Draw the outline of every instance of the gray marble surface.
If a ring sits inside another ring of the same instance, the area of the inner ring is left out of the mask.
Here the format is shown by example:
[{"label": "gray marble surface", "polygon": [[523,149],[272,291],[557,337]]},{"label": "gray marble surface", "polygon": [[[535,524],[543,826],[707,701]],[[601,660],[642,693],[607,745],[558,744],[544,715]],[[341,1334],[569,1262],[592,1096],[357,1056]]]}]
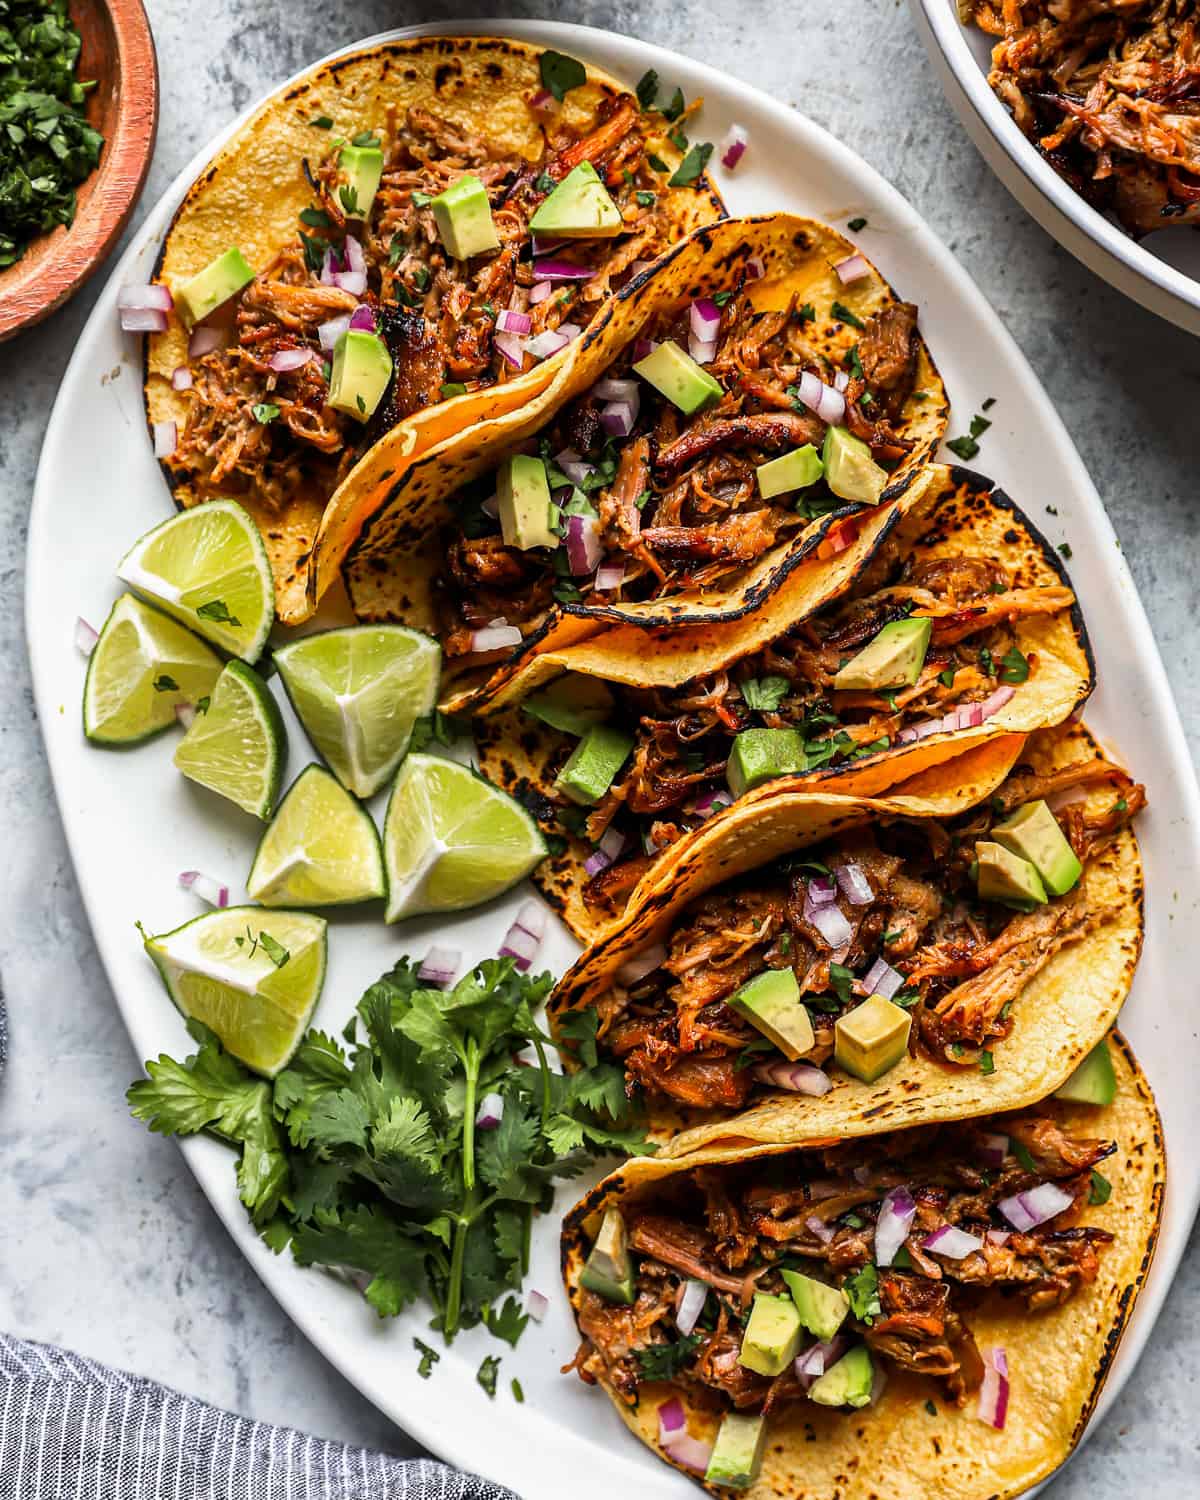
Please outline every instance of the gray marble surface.
[{"label": "gray marble surface", "polygon": [[[33,711],[21,612],[26,520],[38,452],[56,388],[92,299],[87,289],[45,326],[0,348],[0,661],[0,823],[7,852],[0,862],[0,970],[10,1012],[11,1048],[0,1104],[0,1327],[37,1339],[58,1341],[249,1414],[404,1453],[412,1445],[333,1371],[293,1329],[233,1248],[170,1142],[150,1136],[125,1113],[123,1090],[138,1068],[101,970],[70,869]],[[1200,509],[1195,492],[1200,365],[1195,343],[1110,290],[1055,245],[994,180],[946,105],[900,0],[738,1],[567,0],[552,10],[457,1],[437,8],[436,17],[548,14],[640,36],[710,62],[789,101],[851,145],[901,189],[955,252],[1001,315],[1050,391],[1102,492],[1143,594],[1190,736],[1200,735],[1196,569]],[[162,125],[144,203],[149,204],[212,131],[276,80],[335,46],[431,12],[384,1],[149,0],[161,65]],[[1051,1490],[1056,1500],[1113,1500],[1126,1493],[1196,1494],[1200,1489],[1196,1412],[1200,1319],[1200,1247],[1194,1239],[1144,1358],[1102,1429]]]}]

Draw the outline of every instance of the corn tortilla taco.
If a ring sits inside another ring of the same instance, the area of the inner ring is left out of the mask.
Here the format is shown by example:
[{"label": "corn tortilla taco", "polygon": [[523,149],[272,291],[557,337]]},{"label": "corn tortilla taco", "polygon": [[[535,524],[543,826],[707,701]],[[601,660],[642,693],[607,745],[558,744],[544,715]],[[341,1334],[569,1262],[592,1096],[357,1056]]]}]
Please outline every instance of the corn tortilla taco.
[{"label": "corn tortilla taco", "polygon": [[[945,392],[918,328],[916,307],[902,301],[842,234],[814,221],[783,213],[706,225],[671,250],[643,279],[623,289],[571,351],[555,384],[520,412],[429,450],[369,496],[360,492],[347,524],[324,528],[348,545],[347,582],[360,617],[397,617],[437,632],[459,677],[483,678],[513,655],[610,626],[715,623],[741,618],[760,608],[819,539],[819,518],[852,507],[874,508],[902,493],[946,428]],[[857,268],[848,283],[838,273],[849,262]]]},{"label": "corn tortilla taco", "polygon": [[1068,1099],[1052,1098],[1023,1111],[876,1135],[871,1121],[847,1129],[814,1111],[808,1136],[792,1145],[710,1149],[683,1159],[634,1159],[598,1186],[565,1218],[562,1245],[564,1277],[583,1340],[574,1364],[585,1380],[602,1385],[629,1429],[655,1452],[718,1494],[731,1490],[795,1500],[929,1500],[1011,1500],[1059,1466],[1079,1442],[1155,1253],[1166,1169],[1161,1124],[1148,1086],[1124,1040],[1114,1032]]},{"label": "corn tortilla taco", "polygon": [[391,463],[499,412],[513,411],[552,380],[561,353],[614,292],[696,225],[724,214],[720,199],[676,145],[688,123],[647,107],[612,77],[526,43],[490,37],[437,37],[386,42],[322,65],[270,98],[210,163],[188,193],[165,238],[158,273],[175,294],[175,317],[146,346],[146,404],[152,424],[175,424],[175,444],[162,463],[179,505],[232,495],[250,509],[265,536],[276,575],[280,617],[292,623],[312,611],[307,567],[323,513],[361,455],[385,442]]},{"label": "corn tortilla taco", "polygon": [[568,1047],[585,1044],[623,1071],[627,1093],[642,1100],[652,1132],[678,1155],[730,1136],[749,1143],[804,1139],[813,1113],[841,1132],[866,1119],[885,1129],[1026,1105],[1054,1090],[1114,1022],[1132,979],[1143,934],[1141,866],[1131,820],[1145,804],[1144,788],[1103,755],[1082,725],[1070,725],[1033,735],[985,802],[956,808],[933,795],[858,799],[797,791],[757,794],[687,843],[638,889],[622,920],[610,927],[561,980],[547,1005],[551,1028]]},{"label": "corn tortilla taco", "polygon": [[861,512],[838,523],[859,528],[830,556],[829,533],[754,616],[716,628],[615,629],[536,655],[494,681],[475,732],[486,774],[522,797],[560,844],[534,877],[579,937],[589,938],[622,909],[631,892],[672,846],[758,788],[807,788],[874,797],[921,771],[951,764],[969,748],[1064,721],[1090,693],[1095,678],[1086,630],[1060,558],[1023,513],[986,478],[930,464],[885,514]]}]

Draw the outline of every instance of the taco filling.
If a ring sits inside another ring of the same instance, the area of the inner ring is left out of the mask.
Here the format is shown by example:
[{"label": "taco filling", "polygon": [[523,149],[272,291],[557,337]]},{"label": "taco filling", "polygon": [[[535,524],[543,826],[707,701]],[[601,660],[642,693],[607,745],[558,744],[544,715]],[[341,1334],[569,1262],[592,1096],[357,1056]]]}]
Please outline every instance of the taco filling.
[{"label": "taco filling", "polygon": [[[664,599],[685,589],[715,589],[819,517],[852,501],[878,503],[893,466],[915,447],[899,418],[914,391],[920,345],[915,305],[891,301],[863,322],[836,302],[834,308],[862,332],[840,364],[816,346],[814,308],[793,296],[782,310],[756,311],[749,289],[762,271],[750,258],[737,292],[704,298],[653,323],[588,391],[561,410],[532,452],[518,455],[457,499],[457,523],[446,533],[443,584],[444,639],[450,656],[509,650],[537,628],[553,605],[599,605]],[[818,326],[826,340],[840,327],[836,312]]]},{"label": "taco filling", "polygon": [[[693,1410],[769,1417],[791,1403],[860,1408],[871,1405],[889,1371],[908,1371],[929,1383],[906,1387],[914,1399],[937,1398],[961,1407],[975,1397],[979,1416],[1001,1428],[1008,1373],[1004,1350],[985,1347],[988,1292],[1018,1301],[1031,1317],[1066,1303],[1096,1279],[1112,1233],[1078,1221],[1086,1205],[1106,1202],[1110,1186],[1098,1168],[1118,1147],[1063,1126],[1052,1105],[964,1124],[921,1127],[822,1150],[812,1149],[681,1172],[607,1213],[582,1273],[575,1307],[583,1340],[572,1366],[588,1384],[600,1380],[631,1406],[649,1384],[651,1399],[677,1393],[659,1412],[661,1444],[670,1456],[685,1424],[680,1395]],[[682,1460],[719,1484],[752,1478],[713,1471],[724,1437],[719,1432],[715,1449]]]},{"label": "taco filling", "polygon": [[738,1110],[771,1089],[819,1096],[832,1088],[827,1063],[872,1083],[912,1052],[946,1065],[994,1071],[992,1047],[1020,1024],[1021,993],[1061,948],[1084,938],[1116,913],[1088,890],[1087,866],[1145,804],[1144,789],[1114,764],[1091,757],[1043,774],[1018,766],[986,804],[950,820],[890,818],[850,830],[712,890],[682,910],[660,943],[627,961],[595,1006],[595,1033],[602,1051],[622,1066],[629,1095],[692,1108]]},{"label": "taco filling", "polygon": [[[446,399],[511,379],[570,343],[608,295],[666,249],[678,232],[668,210],[672,181],[649,143],[668,126],[627,95],[608,100],[592,133],[577,138],[544,112],[542,159],[497,156],[486,137],[418,105],[389,120],[381,136],[365,131],[348,141],[326,139],[302,165],[312,193],[292,241],[195,330],[190,348],[189,412],[168,462],[175,476],[190,483],[199,498],[250,493],[282,509],[300,489],[331,494],[363,449],[402,419]],[[338,343],[348,331],[374,341],[360,351],[383,374],[338,402]],[[561,238],[545,236],[534,221],[540,209],[563,226]],[[579,232],[585,210],[596,233]]]},{"label": "taco filling", "polygon": [[[977,728],[1038,677],[1038,653],[1022,653],[1014,629],[1020,619],[1067,611],[1075,597],[1065,584],[1024,586],[1002,561],[983,557],[897,557],[879,562],[889,581],[826,607],[763,649],[728,668],[671,690],[613,687],[613,708],[592,707],[622,734],[625,757],[597,798],[575,784],[567,767],[580,742],[562,736],[551,799],[558,823],[598,846],[586,867],[591,878],[582,895],[588,906],[601,916],[620,910],[633,887],[662,851],[748,790],[774,777],[832,769],[942,732]],[[570,679],[528,699],[524,711],[538,719],[550,714],[583,685]],[[593,684],[588,690],[597,705],[604,701]]]}]

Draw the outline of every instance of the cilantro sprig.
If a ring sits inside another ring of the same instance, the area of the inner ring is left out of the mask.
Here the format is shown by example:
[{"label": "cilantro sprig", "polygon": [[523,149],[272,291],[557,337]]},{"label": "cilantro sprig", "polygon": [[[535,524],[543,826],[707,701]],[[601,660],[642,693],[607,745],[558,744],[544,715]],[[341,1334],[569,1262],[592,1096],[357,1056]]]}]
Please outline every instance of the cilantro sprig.
[{"label": "cilantro sprig", "polygon": [[[594,1030],[585,1065],[568,1077],[550,1068],[548,1054],[553,1045],[532,1014],[551,988],[551,975],[521,976],[510,959],[486,960],[447,992],[422,987],[416,964],[403,958],[364,994],[342,1044],[318,1030],[309,1030],[290,1064],[271,1084],[248,1072],[201,1024],[188,1023],[199,1050],[181,1063],[165,1055],[147,1064],[148,1077],[127,1091],[133,1113],[160,1134],[212,1133],[239,1149],[238,1191],[257,1228],[277,1252],[290,1242],[296,1261],[353,1271],[366,1280],[365,1296],[380,1316],[392,1316],[422,1298],[433,1305],[433,1323],[449,1342],[460,1329],[484,1323],[496,1337],[515,1345],[527,1323],[515,1295],[526,1271],[532,1215],[550,1207],[555,1179],[577,1175],[601,1152],[640,1154],[649,1149],[630,1117],[619,1068],[595,1061]],[[478,1100],[494,1091],[505,1101],[499,1126],[476,1132]],[[518,1066],[512,1055],[532,1043],[538,1065]]]}]

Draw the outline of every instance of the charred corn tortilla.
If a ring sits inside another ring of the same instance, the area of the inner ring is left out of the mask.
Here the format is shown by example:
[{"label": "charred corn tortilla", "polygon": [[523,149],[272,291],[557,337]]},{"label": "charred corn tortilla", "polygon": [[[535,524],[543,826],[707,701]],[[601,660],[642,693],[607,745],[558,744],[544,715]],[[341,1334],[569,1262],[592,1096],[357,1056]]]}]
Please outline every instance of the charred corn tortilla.
[{"label": "charred corn tortilla", "polygon": [[[835,1066],[828,1071],[833,1087],[820,1099],[781,1090],[758,1090],[744,1110],[684,1110],[655,1092],[646,1096],[649,1129],[675,1157],[730,1139],[746,1145],[807,1139],[815,1110],[826,1134],[839,1136],[1022,1107],[1051,1093],[1114,1023],[1134,976],[1143,936],[1143,878],[1135,834],[1126,825],[1085,861],[1080,893],[1087,915],[1074,938],[1057,948],[1013,1000],[1011,1033],[989,1045],[994,1071],[942,1064],[917,1047],[873,1083],[863,1083]],[[699,897],[844,832],[888,818],[945,818],[977,804],[978,783],[961,786],[939,768],[885,798],[857,799],[820,792],[761,790],[677,848],[635,892],[621,920],[609,926],[558,983],[547,1006],[551,1027],[559,1037],[565,1015],[604,1002],[620,984],[617,972],[633,958],[667,939],[682,915]],[[1088,761],[1103,763],[1101,751],[1081,724],[1041,732],[1005,755],[1034,777]],[[1102,815],[1114,793],[1102,782],[1086,786],[1085,808]]]},{"label": "charred corn tortilla", "polygon": [[[1009,699],[977,727],[944,731],[766,783],[750,796],[764,798],[795,789],[824,790],[852,796],[880,796],[914,775],[939,769],[947,781],[963,773],[965,752],[1064,721],[1093,690],[1094,666],[1090,643],[1059,556],[1019,508],[987,479],[964,470],[929,464],[887,511],[871,513],[848,548],[822,558],[819,543],[793,565],[779,589],[753,614],[725,625],[645,631],[621,626],[572,643],[550,646],[496,675],[486,696],[450,700],[449,708],[474,707],[485,715],[474,725],[482,770],[522,798],[564,845],[541,865],[533,878],[578,937],[587,942],[606,926],[612,914],[585,897],[590,878],[583,867],[594,846],[557,821],[565,801],[554,789],[554,780],[575,740],[530,717],[519,706],[527,696],[568,672],[636,688],[675,689],[729,668],[779,639],[790,628],[850,598],[871,595],[898,567],[919,568],[959,559],[1000,565],[1016,590],[1061,589],[1064,603],[1052,613],[1020,615],[1012,624],[1013,643],[1030,668]],[[1009,769],[1002,756],[984,761],[1002,775]],[[817,528],[822,539],[836,521]],[[741,803],[709,820],[729,817]]]},{"label": "charred corn tortilla", "polygon": [[[1101,1226],[1115,1237],[1101,1255],[1098,1278],[1057,1309],[1028,1313],[1015,1300],[990,1293],[970,1317],[980,1348],[1004,1347],[1012,1379],[1005,1428],[999,1432],[977,1419],[973,1403],[960,1409],[936,1399],[936,1416],[924,1404],[937,1390],[929,1380],[894,1371],[876,1401],[854,1413],[800,1401],[770,1418],[761,1474],[748,1493],[754,1500],[786,1495],[791,1500],[927,1500],[933,1492],[947,1500],[1010,1500],[1050,1474],[1071,1454],[1091,1416],[1154,1254],[1161,1217],[1166,1165],[1161,1123],[1151,1092],[1126,1042],[1115,1032],[1108,1039],[1118,1086],[1114,1103],[1104,1108],[1053,1102],[1048,1106],[1062,1126],[1115,1141],[1119,1149],[1102,1167],[1113,1188],[1108,1203],[1084,1209],[1081,1223]],[[788,1146],[743,1144],[709,1147],[685,1158],[633,1159],[592,1190],[564,1219],[561,1260],[568,1294],[578,1312],[582,1266],[605,1207],[652,1201],[658,1187],[677,1173],[751,1158],[785,1155]],[[643,1386],[636,1409],[605,1387],[626,1426],[657,1454],[658,1407],[678,1391],[665,1383]],[[796,1147],[877,1134],[881,1128],[875,1119],[844,1120],[821,1099]],[[690,1434],[711,1442],[719,1417],[691,1406],[683,1393]]]},{"label": "charred corn tortilla", "polygon": [[[517,451],[532,451],[566,406],[584,396],[649,329],[661,329],[699,297],[738,292],[755,318],[809,305],[814,313],[803,324],[804,339],[817,357],[840,370],[872,315],[901,304],[877,270],[844,287],[833,266],[854,253],[854,245],[828,226],[786,213],[705,225],[673,248],[655,267],[623,288],[566,355],[553,383],[519,412],[478,426],[419,455],[368,494],[364,485],[342,514],[329,517],[318,561],[316,588],[324,587],[324,567],[346,557],[347,582],[356,611],[362,618],[399,618],[428,630],[440,628],[439,579],[444,573],[442,529],[453,525],[457,493]],[[626,603],[608,596],[555,606],[527,626],[522,654],[611,625],[714,625],[746,617],[766,604],[801,558],[818,545],[823,525],[791,529],[766,552],[709,588],[676,581],[664,596]],[[896,430],[912,446],[891,477],[884,499],[902,494],[945,430],[947,410],[944,388],[924,342],[916,334],[912,389],[896,419]],[[467,661],[477,677],[490,675],[490,665]],[[747,263],[761,264],[764,275],[747,280]],[[833,311],[833,303],[851,311],[854,325]],[[685,434],[701,418],[684,419]],[[794,410],[780,415],[795,422]],[[560,621],[564,613],[580,623]]]},{"label": "charred corn tortilla", "polygon": [[[176,289],[232,246],[239,247],[257,274],[268,269],[284,247],[296,244],[300,213],[314,207],[312,172],[337,142],[367,132],[389,137],[414,108],[446,122],[449,130],[486,141],[490,157],[535,163],[546,155],[546,127],[584,137],[623,100],[637,107],[626,85],[591,67],[585,84],[567,91],[560,109],[538,113],[529,103],[544,92],[539,69],[543,49],[518,41],[487,37],[435,37],[392,41],[324,63],[271,97],[220,151],[189,190],[164,239],[157,276]],[[518,377],[425,407],[382,437],[380,454],[369,448],[362,476],[342,485],[352,496],[371,490],[412,455],[502,413],[511,413],[544,389],[563,360],[553,357]],[[288,623],[302,620],[336,572],[338,558],[322,576],[320,589],[309,584],[310,559],[332,492],[314,474],[280,505],[250,488],[236,495],[260,524],[275,571],[280,617]],[[146,340],[146,409],[151,423],[174,421],[183,432],[194,396],[172,388],[172,373],[188,363],[188,333],[175,318],[166,332]],[[702,175],[693,186],[662,190],[662,211],[670,227],[654,252],[725,212],[719,198]],[[188,506],[208,497],[185,466],[167,459],[163,466],[178,505]],[[681,156],[663,133],[670,125],[655,115],[653,149],[673,170]],[[372,435],[356,430],[351,435],[360,444]]]}]

